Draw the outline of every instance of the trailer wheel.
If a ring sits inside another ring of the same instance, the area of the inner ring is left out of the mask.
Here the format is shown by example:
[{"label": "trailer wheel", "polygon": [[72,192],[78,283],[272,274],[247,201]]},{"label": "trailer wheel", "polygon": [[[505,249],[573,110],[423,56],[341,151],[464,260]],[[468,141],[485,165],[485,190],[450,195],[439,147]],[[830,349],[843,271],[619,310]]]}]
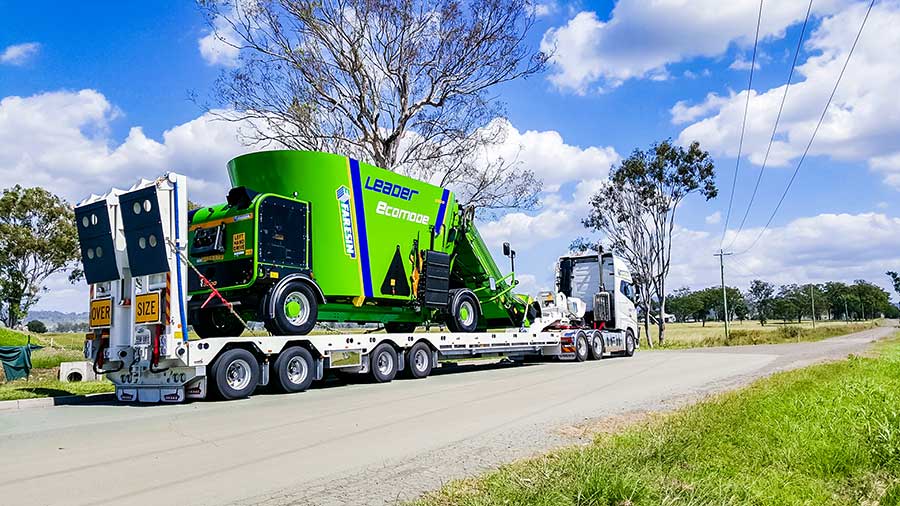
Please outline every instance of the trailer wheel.
[{"label": "trailer wheel", "polygon": [[635,351],[635,340],[634,335],[631,329],[628,329],[626,332],[624,356],[629,357],[633,356]]},{"label": "trailer wheel", "polygon": [[398,370],[398,355],[392,346],[387,343],[382,343],[373,350],[370,355],[370,369],[372,377],[377,383],[386,383],[391,381],[396,377]]},{"label": "trailer wheel", "polygon": [[195,321],[192,322],[193,329],[200,338],[235,337],[240,336],[244,329],[243,324],[226,309],[218,308],[197,310]]},{"label": "trailer wheel", "polygon": [[590,347],[590,358],[593,360],[597,360],[602,359],[605,352],[605,346],[602,334],[600,331],[594,331],[591,336]]},{"label": "trailer wheel", "polygon": [[419,342],[412,347],[406,355],[407,362],[405,372],[409,378],[416,379],[424,378],[431,374],[433,366],[433,355],[431,350],[426,344]]},{"label": "trailer wheel", "polygon": [[279,355],[274,364],[275,373],[280,387],[284,392],[289,393],[301,392],[307,390],[310,386],[313,380],[315,363],[311,354],[308,350],[299,346],[294,346],[283,350]]},{"label": "trailer wheel", "polygon": [[266,322],[266,329],[277,335],[306,335],[314,328],[317,319],[318,307],[316,296],[312,289],[305,283],[295,281],[287,284],[277,295],[273,319]]},{"label": "trailer wheel", "polygon": [[446,322],[449,329],[453,332],[474,332],[478,325],[478,307],[477,300],[472,292],[468,290],[462,290],[451,301],[450,311]]},{"label": "trailer wheel", "polygon": [[575,359],[577,362],[581,362],[585,361],[588,357],[589,353],[589,347],[587,338],[584,332],[581,331],[577,333],[575,341],[576,346],[575,355]]},{"label": "trailer wheel", "polygon": [[215,387],[221,399],[230,400],[244,398],[250,395],[255,389],[258,383],[259,373],[259,364],[256,358],[249,351],[239,348],[234,348],[223,353],[214,363],[211,370],[211,375],[215,382]]},{"label": "trailer wheel", "polygon": [[385,331],[388,333],[411,333],[415,331],[417,324],[412,322],[386,322],[384,325]]}]

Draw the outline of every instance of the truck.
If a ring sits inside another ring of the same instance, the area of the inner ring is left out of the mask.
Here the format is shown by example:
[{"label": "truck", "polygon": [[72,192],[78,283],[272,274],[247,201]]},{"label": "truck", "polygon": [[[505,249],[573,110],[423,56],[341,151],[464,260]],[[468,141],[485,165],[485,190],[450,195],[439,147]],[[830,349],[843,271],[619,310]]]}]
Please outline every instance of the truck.
[{"label": "truck", "polygon": [[[516,294],[515,253],[506,242],[502,250],[510,261],[510,273],[503,275],[477,230],[474,208],[460,206],[451,191],[338,155],[317,152],[273,151],[242,155],[227,163],[232,186],[225,203],[188,210],[187,177],[174,173],[85,199],[75,207],[82,261],[90,299],[90,331],[86,336],[84,353],[98,374],[105,374],[114,383],[119,401],[170,402],[207,398],[237,399],[250,396],[257,387],[270,384],[285,392],[303,392],[329,371],[367,375],[377,382],[390,382],[400,374],[410,378],[426,378],[442,358],[505,356],[517,359],[533,356],[579,361],[617,354],[632,356],[639,342],[630,271],[618,256],[601,251],[560,257],[555,289],[532,296]],[[379,330],[338,331],[327,327],[329,322],[378,325]],[[265,332],[246,332],[247,321],[262,322]]]}]

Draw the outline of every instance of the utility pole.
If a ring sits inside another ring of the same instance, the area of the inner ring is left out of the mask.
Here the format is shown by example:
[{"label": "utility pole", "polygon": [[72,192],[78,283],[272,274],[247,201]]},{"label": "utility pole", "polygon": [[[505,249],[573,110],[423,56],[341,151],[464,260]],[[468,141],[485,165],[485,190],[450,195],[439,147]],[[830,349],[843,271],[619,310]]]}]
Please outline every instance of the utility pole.
[{"label": "utility pole", "polygon": [[848,307],[846,297],[843,297],[843,299],[845,307],[845,320],[848,325],[850,321],[849,316]]},{"label": "utility pole", "polygon": [[812,313],[811,311],[812,319],[812,325],[814,329],[816,325],[815,303],[813,285],[811,284],[810,283],[809,288],[811,299]]},{"label": "utility pole", "polygon": [[720,249],[719,253],[713,255],[719,257],[720,263],[721,284],[723,297],[724,317],[725,332],[726,342],[729,338],[729,332],[728,319],[729,317],[727,301],[727,295],[724,277],[724,257],[734,254],[730,252],[727,253]]}]

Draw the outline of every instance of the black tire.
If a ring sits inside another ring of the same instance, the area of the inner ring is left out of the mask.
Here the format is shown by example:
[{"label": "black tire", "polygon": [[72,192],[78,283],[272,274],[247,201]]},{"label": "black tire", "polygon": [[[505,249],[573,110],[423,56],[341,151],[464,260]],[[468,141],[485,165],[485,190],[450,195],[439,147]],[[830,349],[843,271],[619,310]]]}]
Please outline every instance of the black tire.
[{"label": "black tire", "polygon": [[601,331],[594,331],[591,333],[589,346],[590,356],[591,360],[597,360],[602,359],[605,352],[605,345]]},{"label": "black tire", "polygon": [[231,400],[244,398],[252,394],[258,384],[259,378],[259,363],[255,356],[245,349],[235,348],[225,352],[217,358],[211,369],[211,377],[214,382],[215,391],[219,397],[225,400]]},{"label": "black tire", "polygon": [[312,331],[316,324],[318,311],[318,303],[313,289],[305,283],[298,281],[292,281],[283,286],[275,295],[273,317],[265,322],[266,329],[274,335],[305,335]]},{"label": "black tire", "polygon": [[369,355],[370,363],[369,361],[370,372],[374,381],[380,383],[386,383],[391,381],[396,377],[398,370],[398,356],[394,348],[389,343],[382,343],[375,348]]},{"label": "black tire", "polygon": [[431,372],[433,368],[433,354],[431,348],[424,343],[420,342],[414,345],[406,354],[406,363],[405,372],[407,377],[414,379],[419,379],[427,377]]},{"label": "black tire", "polygon": [[301,392],[307,390],[313,382],[315,367],[315,362],[310,352],[306,349],[299,346],[294,346],[285,349],[279,355],[274,364],[274,372],[277,379],[277,383],[281,390],[287,393],[292,393]]},{"label": "black tire", "polygon": [[479,316],[477,300],[472,292],[468,290],[463,290],[451,296],[451,306],[446,320],[447,326],[452,332],[473,332],[477,329]]},{"label": "black tire", "polygon": [[575,362],[584,362],[588,358],[589,354],[589,345],[588,340],[584,332],[577,332],[575,339]]},{"label": "black tire", "polygon": [[417,323],[405,322],[388,322],[384,324],[385,331],[388,333],[411,333],[415,331],[417,327]]},{"label": "black tire", "polygon": [[627,357],[632,357],[634,354],[636,345],[634,335],[631,329],[626,330],[625,346],[625,350],[622,354]]},{"label": "black tire", "polygon": [[227,309],[221,308],[212,308],[210,309],[201,309],[196,312],[195,321],[192,322],[192,327],[195,333],[201,338],[236,337],[242,335],[245,326],[232,314]]}]

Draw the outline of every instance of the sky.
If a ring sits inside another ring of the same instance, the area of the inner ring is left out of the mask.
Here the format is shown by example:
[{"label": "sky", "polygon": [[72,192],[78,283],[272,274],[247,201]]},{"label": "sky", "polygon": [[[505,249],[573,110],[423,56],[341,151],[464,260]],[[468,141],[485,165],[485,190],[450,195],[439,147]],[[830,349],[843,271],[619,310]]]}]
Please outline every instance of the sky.
[{"label": "sky", "polygon": [[[736,252],[726,260],[727,284],[744,288],[756,277],[780,284],[867,279],[889,288],[884,271],[900,269],[900,105],[896,98],[900,83],[900,30],[900,0],[881,0],[876,3],[816,137],[782,206],[760,237],[819,120],[869,3],[856,0],[815,0],[797,60],[797,65],[757,194],[742,230],[737,234],[768,147],[808,4],[807,0],[764,1],[760,25],[760,35],[741,156],[737,158],[759,3],[755,0],[629,0],[590,2],[542,0],[533,7],[537,19],[526,43],[553,54],[545,73],[498,87],[494,94],[505,104],[507,139],[493,150],[497,157],[519,152],[519,161],[545,182],[538,209],[503,213],[481,221],[479,228],[501,266],[506,267],[499,249],[506,240],[516,249],[520,291],[527,293],[552,287],[554,263],[575,237],[591,235],[581,224],[591,196],[613,167],[631,152],[667,138],[684,145],[696,140],[715,157],[719,196],[713,201],[690,196],[678,210],[669,286],[699,289],[719,283],[718,247]],[[234,156],[255,149],[242,144],[238,125],[215,120],[204,109],[219,74],[237,65],[238,52],[213,38],[206,20],[193,2],[0,2],[0,176],[4,185],[44,186],[72,202],[172,170],[189,175],[191,198],[201,202],[223,201],[228,185],[224,164]],[[86,287],[56,275],[36,308],[83,312],[87,306]],[[734,192],[731,216],[725,228],[732,185]]]}]

